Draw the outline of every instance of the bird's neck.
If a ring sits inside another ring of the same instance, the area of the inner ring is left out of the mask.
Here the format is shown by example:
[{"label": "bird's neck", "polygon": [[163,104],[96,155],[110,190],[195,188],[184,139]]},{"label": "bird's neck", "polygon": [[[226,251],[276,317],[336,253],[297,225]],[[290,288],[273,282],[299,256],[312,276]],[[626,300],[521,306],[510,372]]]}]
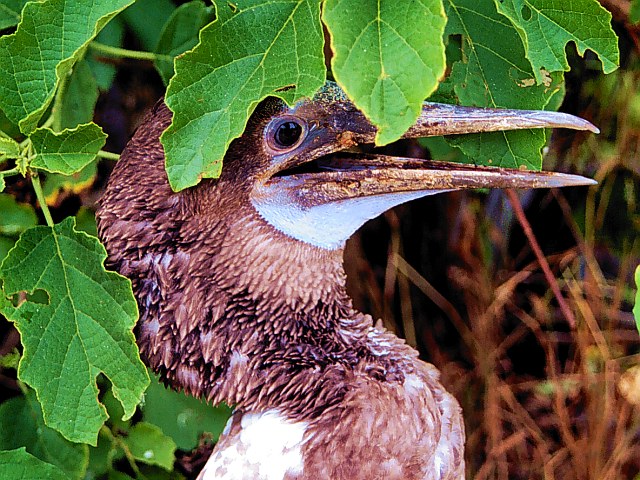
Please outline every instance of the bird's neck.
[{"label": "bird's neck", "polygon": [[[273,234],[258,217],[248,217],[239,225],[219,225],[229,233],[216,236],[219,240],[203,238],[200,232],[212,231],[200,223],[211,220],[194,218],[191,223],[183,226],[181,236],[171,247],[141,260],[148,269],[133,282],[141,310],[141,319],[137,335],[145,359],[172,384],[192,394],[204,396],[215,403],[223,401],[246,409],[284,408],[301,417],[311,414],[319,397],[324,399],[323,409],[339,401],[346,373],[360,364],[376,364],[381,361],[372,352],[372,318],[354,310],[346,293],[341,251],[330,251],[308,246]],[[203,245],[201,249],[186,248],[195,243]]]}]

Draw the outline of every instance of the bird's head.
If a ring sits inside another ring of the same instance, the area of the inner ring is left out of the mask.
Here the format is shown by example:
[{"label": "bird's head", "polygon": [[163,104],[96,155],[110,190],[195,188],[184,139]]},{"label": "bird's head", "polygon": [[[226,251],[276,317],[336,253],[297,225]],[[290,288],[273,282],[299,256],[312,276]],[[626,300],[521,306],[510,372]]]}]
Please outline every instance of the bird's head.
[{"label": "bird's head", "polygon": [[[257,362],[272,362],[275,354],[281,364],[320,361],[332,351],[345,355],[371,322],[353,311],[345,290],[342,251],[345,241],[365,221],[398,204],[433,193],[466,188],[508,187],[521,188],[591,184],[591,180],[571,175],[485,168],[355,152],[354,147],[375,142],[376,129],[335,84],[328,83],[317,95],[292,107],[272,98],[259,105],[242,136],[231,143],[220,178],[204,180],[198,186],[179,192],[171,191],[164,168],[164,153],[158,138],[171,121],[171,112],[160,102],[146,118],[123,153],[112,174],[98,212],[99,231],[109,253],[109,263],[132,281],[141,311],[138,339],[144,356],[172,382],[196,394],[205,393],[215,400],[240,401],[236,394],[247,381],[240,372],[241,358]],[[561,113],[477,109],[425,103],[420,116],[404,137],[415,137],[527,128],[560,127],[597,131],[589,122]],[[234,384],[235,392],[220,390]]]},{"label": "bird's head", "polygon": [[[367,220],[398,204],[427,195],[452,190],[475,188],[534,188],[593,184],[591,180],[581,177],[550,172],[541,173],[511,169],[487,168],[355,152],[359,146],[374,143],[377,130],[334,83],[328,83],[315,97],[291,107],[278,100],[268,100],[253,116],[244,135],[233,144],[225,161],[227,171],[238,182],[237,173],[250,181],[245,193],[250,204],[274,228],[292,238],[325,249],[339,249],[357,228]],[[535,128],[563,127],[598,132],[595,127],[583,119],[557,112],[468,108],[426,102],[417,121],[405,134],[404,138]]]}]

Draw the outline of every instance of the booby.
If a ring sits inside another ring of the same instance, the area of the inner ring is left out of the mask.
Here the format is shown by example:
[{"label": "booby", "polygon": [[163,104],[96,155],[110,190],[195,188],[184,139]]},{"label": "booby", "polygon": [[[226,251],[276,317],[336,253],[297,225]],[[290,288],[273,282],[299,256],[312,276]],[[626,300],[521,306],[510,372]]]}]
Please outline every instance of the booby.
[{"label": "booby", "polygon": [[[205,179],[197,187],[173,193],[164,170],[164,154],[159,138],[173,116],[162,100],[153,108],[126,147],[109,180],[98,211],[99,233],[108,250],[108,265],[131,279],[141,314],[136,333],[143,360],[170,385],[213,402],[233,405],[235,409],[199,479],[351,479],[416,479],[439,480],[464,479],[464,428],[459,404],[440,384],[437,368],[418,359],[418,353],[394,335],[375,325],[372,317],[355,310],[346,291],[342,252],[347,238],[367,220],[400,203],[439,192],[469,188],[493,187],[526,188],[592,184],[591,179],[558,173],[497,169],[353,152],[355,146],[374,142],[376,129],[335,84],[329,83],[315,96],[292,107],[271,97],[260,104],[250,119],[243,135],[230,144],[220,179]],[[419,119],[404,136],[413,137],[526,128],[559,127],[597,131],[589,122],[563,113],[480,109],[425,103]]]}]

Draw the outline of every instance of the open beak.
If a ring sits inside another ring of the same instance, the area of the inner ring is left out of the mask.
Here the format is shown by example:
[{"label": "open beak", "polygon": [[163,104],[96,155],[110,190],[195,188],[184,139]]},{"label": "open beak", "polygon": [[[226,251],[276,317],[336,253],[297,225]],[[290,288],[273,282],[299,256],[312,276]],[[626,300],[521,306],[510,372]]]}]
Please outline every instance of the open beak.
[{"label": "open beak", "polygon": [[[270,186],[285,190],[304,207],[357,198],[379,195],[418,192],[428,194],[461,189],[496,188],[549,188],[569,186],[592,185],[597,182],[581,176],[551,172],[538,172],[515,169],[477,166],[463,164],[343,151],[361,144],[374,143],[376,129],[356,108],[347,108],[343,105],[335,108],[332,113],[334,136],[338,141],[332,141],[330,150],[324,150],[321,157],[314,159],[313,171],[287,173],[273,178],[269,181]],[[599,133],[598,129],[588,121],[575,116],[558,112],[475,108],[433,103],[425,103],[417,121],[403,137],[408,138],[538,128],[566,128]]]},{"label": "open beak", "polygon": [[[580,176],[549,172],[536,172],[513,169],[473,166],[462,164],[353,152],[353,146],[375,143],[376,129],[334,84],[309,101],[303,102],[286,112],[293,117],[305,119],[308,129],[302,142],[277,164],[277,170],[252,188],[252,203],[268,223],[291,237],[325,249],[339,248],[363,223],[396,205],[428,195],[451,190],[486,188],[542,188],[596,184],[591,180]],[[418,121],[405,133],[404,138],[536,128],[567,128],[599,132],[592,124],[574,116],[555,112],[484,109],[425,103]]]}]

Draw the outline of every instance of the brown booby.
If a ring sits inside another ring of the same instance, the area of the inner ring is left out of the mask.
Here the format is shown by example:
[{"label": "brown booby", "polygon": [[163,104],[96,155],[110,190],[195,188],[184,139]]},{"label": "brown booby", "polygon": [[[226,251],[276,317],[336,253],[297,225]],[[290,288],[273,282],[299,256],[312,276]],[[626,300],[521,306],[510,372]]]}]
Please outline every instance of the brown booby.
[{"label": "brown booby", "polygon": [[[360,113],[335,84],[329,83],[313,98],[289,107],[278,99],[268,99],[258,106],[242,136],[231,143],[220,179],[203,180],[198,186],[178,193],[171,191],[164,168],[164,154],[159,138],[173,116],[162,101],[150,112],[125,149],[110,178],[98,212],[99,231],[109,253],[109,265],[131,279],[140,310],[137,336],[143,359],[171,385],[216,403],[224,402],[236,408],[199,479],[464,479],[464,428],[459,404],[440,384],[437,368],[418,359],[418,353],[396,336],[375,325],[371,317],[354,309],[346,291],[342,262],[344,242],[365,221],[398,204],[430,194],[458,189],[488,187],[534,188],[592,184],[591,179],[558,173],[497,169],[350,152],[356,145],[374,143],[376,128]],[[425,103],[419,119],[404,137],[413,137],[526,128],[559,127],[597,131],[589,122],[563,113],[480,109]]]}]

